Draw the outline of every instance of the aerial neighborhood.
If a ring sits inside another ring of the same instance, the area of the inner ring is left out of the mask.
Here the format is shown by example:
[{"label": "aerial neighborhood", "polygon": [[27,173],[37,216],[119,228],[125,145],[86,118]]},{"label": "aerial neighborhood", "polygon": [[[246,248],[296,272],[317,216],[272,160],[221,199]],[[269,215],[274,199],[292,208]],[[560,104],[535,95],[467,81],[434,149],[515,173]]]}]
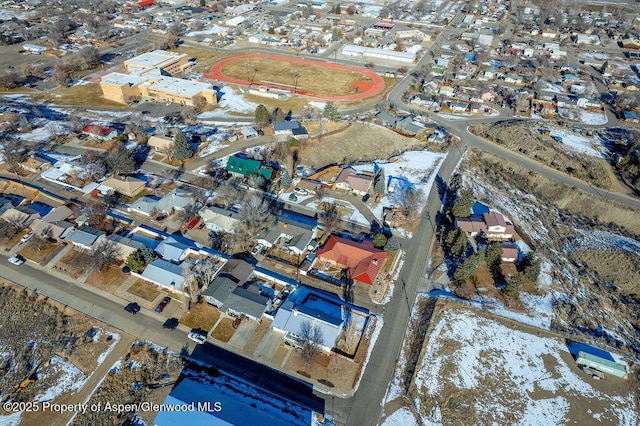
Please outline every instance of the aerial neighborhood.
[{"label": "aerial neighborhood", "polygon": [[81,0],[53,3],[5,0],[0,10],[0,306],[5,314],[0,319],[0,424],[273,425],[575,424],[638,424],[640,364],[640,231],[640,20],[637,2],[510,0],[331,1]]}]

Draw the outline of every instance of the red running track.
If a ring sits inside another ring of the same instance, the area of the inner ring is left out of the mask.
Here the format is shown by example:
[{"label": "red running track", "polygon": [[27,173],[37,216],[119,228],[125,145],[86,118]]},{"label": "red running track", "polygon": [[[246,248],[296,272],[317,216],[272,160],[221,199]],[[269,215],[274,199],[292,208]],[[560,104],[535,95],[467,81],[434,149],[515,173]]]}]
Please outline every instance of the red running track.
[{"label": "red running track", "polygon": [[[239,61],[244,61],[248,59],[262,59],[286,61],[306,64],[314,66],[321,66],[327,68],[345,70],[359,73],[370,78],[373,83],[368,90],[350,95],[338,96],[329,96],[300,90],[296,90],[296,94],[325,100],[338,101],[350,101],[364,99],[375,95],[383,91],[385,87],[385,82],[381,77],[371,70],[360,68],[325,62],[316,61],[302,58],[262,53],[244,55],[232,57],[224,59],[212,66],[210,73],[203,77],[241,85],[250,85],[250,81],[228,77],[222,73],[222,68],[227,64]],[[276,89],[291,92],[291,88],[257,83],[253,82],[252,86],[262,87]]]}]

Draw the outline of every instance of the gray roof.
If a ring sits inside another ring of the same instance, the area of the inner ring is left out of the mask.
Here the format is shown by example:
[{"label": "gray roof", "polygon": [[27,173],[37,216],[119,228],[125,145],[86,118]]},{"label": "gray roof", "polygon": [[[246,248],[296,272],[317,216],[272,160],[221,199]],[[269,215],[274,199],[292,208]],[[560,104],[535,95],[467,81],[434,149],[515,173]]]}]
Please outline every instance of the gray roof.
[{"label": "gray roof", "polygon": [[152,197],[147,196],[140,198],[130,205],[128,210],[143,213],[149,215],[156,209],[159,201],[158,199]]},{"label": "gray roof", "polygon": [[185,256],[189,246],[179,242],[172,237],[168,237],[159,244],[155,249],[155,250],[163,259],[176,262],[180,262]]},{"label": "gray roof", "polygon": [[310,321],[312,326],[316,326],[321,330],[323,339],[322,344],[329,348],[333,347],[340,332],[341,324],[334,324],[335,321],[327,322],[294,308],[294,304],[290,301],[286,301],[278,310],[273,321],[272,326],[283,331],[291,333],[300,336],[300,326],[305,321]]},{"label": "gray roof", "polygon": [[102,235],[106,235],[106,233],[102,231],[97,230],[87,226],[81,228],[70,233],[65,239],[75,244],[84,246],[89,247],[94,244],[97,239]]},{"label": "gray roof", "polygon": [[282,234],[286,235],[288,240],[286,242],[288,246],[295,247],[302,251],[304,250],[312,239],[314,232],[307,227],[300,226],[296,223],[288,222],[278,219],[274,225],[270,227],[257,237],[274,244]]},{"label": "gray roof", "polygon": [[125,245],[131,247],[135,249],[140,249],[146,246],[143,243],[139,242],[127,237],[115,234],[113,234],[109,236],[108,235],[107,239],[116,243],[119,244]]},{"label": "gray roof", "polygon": [[256,318],[260,318],[264,312],[269,298],[261,294],[259,287],[251,283],[245,283],[244,285],[236,287],[233,291],[223,302],[222,310],[230,309],[237,312],[246,314]]},{"label": "gray roof", "polygon": [[143,278],[163,286],[171,288],[173,283],[176,290],[181,290],[185,280],[182,274],[184,266],[180,265],[177,265],[162,259],[156,259],[144,269],[141,275]]},{"label": "gray roof", "polygon": [[234,211],[212,206],[200,210],[200,215],[205,224],[209,224],[213,225],[217,228],[232,232],[240,221],[240,214]]},{"label": "gray roof", "polygon": [[223,304],[232,292],[239,286],[243,285],[251,275],[253,273],[253,269],[252,265],[245,261],[238,259],[231,259],[226,263],[221,271],[204,293],[204,295],[214,298]]},{"label": "gray roof", "polygon": [[46,222],[53,222],[66,220],[68,218],[73,214],[72,210],[65,206],[60,206],[53,209],[41,219]]},{"label": "gray roof", "polygon": [[174,209],[180,210],[184,210],[187,206],[193,203],[192,195],[189,193],[179,189],[175,188],[159,200],[156,207],[160,210],[164,212],[169,212]]},{"label": "gray roof", "polygon": [[273,130],[276,131],[283,131],[297,129],[301,128],[301,124],[297,121],[293,120],[295,121],[289,121],[277,122],[273,123]]}]

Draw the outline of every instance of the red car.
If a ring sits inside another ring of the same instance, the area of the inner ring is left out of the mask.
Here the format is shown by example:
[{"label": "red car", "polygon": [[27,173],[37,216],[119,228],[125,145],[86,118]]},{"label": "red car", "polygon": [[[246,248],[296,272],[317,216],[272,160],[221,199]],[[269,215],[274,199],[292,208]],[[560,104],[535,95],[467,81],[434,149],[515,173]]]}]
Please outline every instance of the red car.
[{"label": "red car", "polygon": [[188,223],[187,228],[189,230],[193,229],[199,222],[200,220],[201,219],[197,216],[196,216]]},{"label": "red car", "polygon": [[172,299],[168,296],[165,296],[159,304],[155,309],[156,312],[162,312],[167,305],[168,305],[171,300]]}]

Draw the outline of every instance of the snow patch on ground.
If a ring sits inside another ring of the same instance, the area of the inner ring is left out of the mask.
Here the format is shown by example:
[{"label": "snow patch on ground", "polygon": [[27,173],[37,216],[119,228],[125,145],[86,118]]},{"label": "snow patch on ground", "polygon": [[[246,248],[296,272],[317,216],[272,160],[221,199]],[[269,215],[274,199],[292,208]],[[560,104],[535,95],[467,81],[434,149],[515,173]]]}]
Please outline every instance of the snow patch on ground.
[{"label": "snow patch on ground", "polygon": [[389,416],[385,418],[381,426],[411,426],[419,424],[411,410],[405,407],[402,407],[394,412]]},{"label": "snow patch on ground", "polygon": [[550,135],[554,137],[561,137],[562,139],[561,143],[566,146],[569,147],[575,151],[586,154],[591,156],[600,157],[605,154],[606,150],[598,138],[592,137],[586,137],[568,130],[557,130],[551,130]]},{"label": "snow patch on ground", "polygon": [[362,364],[359,377],[353,389],[354,393],[358,389],[363,375],[370,358],[373,349],[377,341],[380,332],[384,324],[383,318],[379,316],[375,317],[376,316],[371,315],[370,319],[375,318],[375,323],[374,328],[368,327],[366,333],[364,337],[369,343],[366,357]]},{"label": "snow patch on ground", "polygon": [[594,231],[576,230],[583,235],[581,239],[577,240],[575,245],[568,249],[572,251],[576,249],[597,250],[614,248],[633,254],[640,255],[640,241],[611,232],[607,231]]},{"label": "snow patch on ground", "polygon": [[86,381],[87,377],[76,367],[71,362],[67,361],[56,355],[50,359],[50,364],[41,375],[40,380],[47,379],[51,380],[53,377],[54,384],[43,392],[37,395],[34,399],[39,402],[50,401],[63,394],[76,391],[82,387]]},{"label": "snow patch on ground", "polygon": [[234,113],[245,114],[254,113],[257,106],[257,104],[245,100],[240,89],[240,93],[236,92],[236,90],[227,85],[219,89],[219,93],[221,97],[218,103],[218,107],[215,110],[203,113],[197,117],[201,119],[226,117],[230,113]]},{"label": "snow patch on ground", "polygon": [[22,411],[18,411],[20,412],[15,412],[9,415],[0,415],[0,426],[17,426],[21,424],[21,417]]},{"label": "snow patch on ground", "polygon": [[[602,402],[602,412],[595,403],[588,412],[595,420],[600,419],[613,424],[636,425],[639,420],[635,402],[632,395],[611,396],[594,389],[584,378],[573,364],[568,364],[571,357],[564,341],[549,337],[542,337],[507,327],[496,321],[482,317],[470,311],[448,310],[443,312],[434,327],[424,354],[422,365],[415,378],[416,388],[433,402],[431,407],[424,407],[420,410],[429,413],[422,418],[425,423],[440,420],[435,410],[438,406],[440,393],[446,388],[452,387],[462,390],[479,390],[473,395],[478,418],[483,418],[486,423],[499,423],[508,418],[510,424],[564,424],[571,405],[586,407],[592,399]],[[554,395],[546,397],[539,396],[540,389]],[[414,402],[420,409],[423,398],[417,397]],[[491,385],[491,392],[485,389]]]}]

